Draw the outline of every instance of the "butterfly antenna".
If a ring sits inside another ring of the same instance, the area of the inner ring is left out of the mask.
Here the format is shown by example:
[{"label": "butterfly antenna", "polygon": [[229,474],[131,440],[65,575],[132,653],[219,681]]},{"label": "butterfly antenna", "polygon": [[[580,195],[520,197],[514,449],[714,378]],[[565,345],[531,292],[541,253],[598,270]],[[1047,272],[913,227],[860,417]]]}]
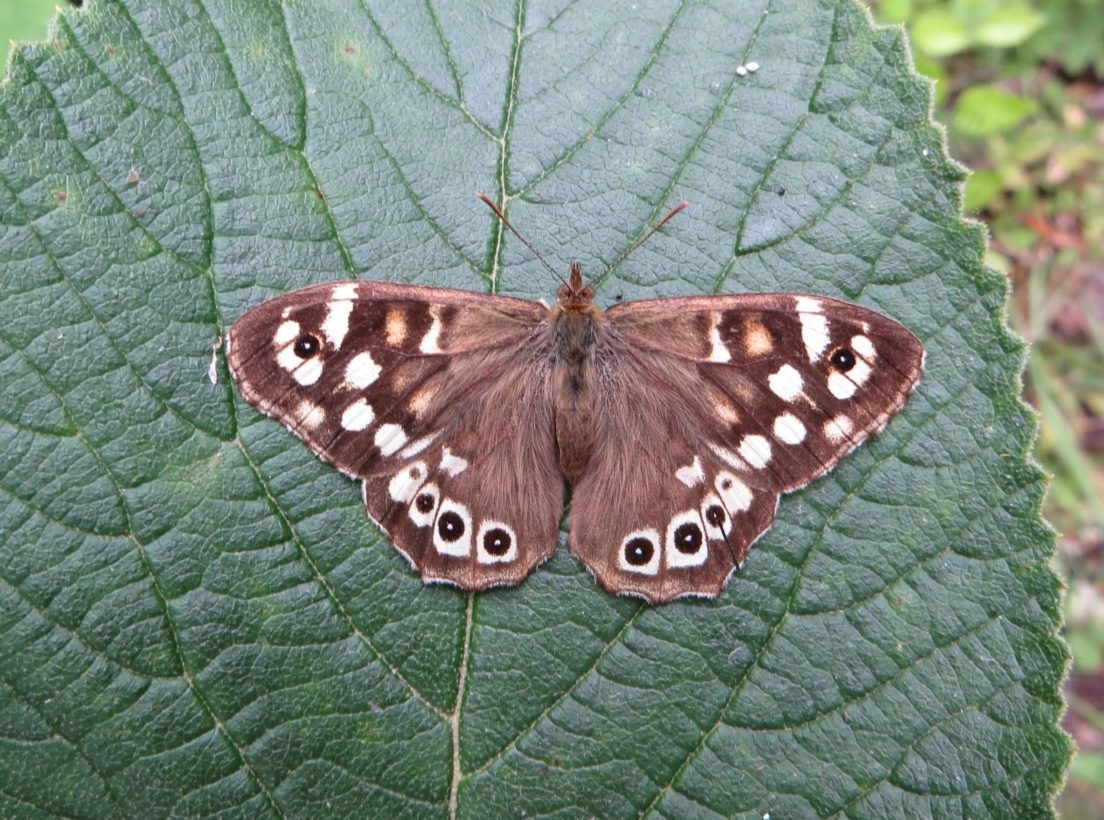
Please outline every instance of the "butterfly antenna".
[{"label": "butterfly antenna", "polygon": [[544,266],[548,270],[558,279],[564,284],[567,285],[566,281],[544,258],[531,242],[518,231],[510,222],[502,211],[495,202],[482,192],[477,192],[476,196],[488,206],[498,218],[534,255]]},{"label": "butterfly antenna", "polygon": [[610,273],[634,251],[658,231],[677,214],[689,206],[688,200],[682,200],[669,210],[666,215],[655,224],[648,232],[615,258],[615,259],[607,268],[601,278],[603,279]]}]

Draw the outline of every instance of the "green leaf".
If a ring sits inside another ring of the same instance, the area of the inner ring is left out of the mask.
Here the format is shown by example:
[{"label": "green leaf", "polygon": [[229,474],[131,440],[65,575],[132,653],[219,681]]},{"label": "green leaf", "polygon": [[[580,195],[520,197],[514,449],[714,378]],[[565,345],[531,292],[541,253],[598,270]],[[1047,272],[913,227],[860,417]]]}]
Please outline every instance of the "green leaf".
[{"label": "green leaf", "polygon": [[971,174],[967,181],[964,199],[964,209],[968,212],[975,212],[985,208],[999,195],[1004,185],[1004,178],[999,172],[988,170],[979,170]]},{"label": "green leaf", "polygon": [[[1048,565],[1053,537],[1038,516],[1045,481],[1027,457],[1035,420],[1018,398],[1025,346],[1004,327],[1005,280],[981,266],[984,232],[959,215],[963,170],[946,158],[940,129],[929,121],[930,84],[913,74],[900,30],[877,30],[851,0],[639,3],[628,17],[623,4],[432,3],[96,0],[57,19],[49,42],[16,51],[0,94],[0,248],[4,259],[0,343],[0,816],[253,815],[302,816],[680,815],[1046,815],[1071,749],[1057,724],[1066,651],[1057,636],[1059,585]],[[821,480],[782,501],[777,521],[721,598],[652,608],[604,594],[564,550],[520,587],[472,596],[422,584],[361,511],[358,488],[240,400],[218,358],[219,384],[207,381],[212,344],[249,305],[292,288],[348,275],[549,297],[557,285],[472,196],[478,188],[507,199],[511,220],[564,266],[573,257],[597,273],[682,196],[693,206],[600,282],[599,300],[783,288],[851,298],[902,320],[927,342],[928,371],[909,404],[882,434]]]},{"label": "green leaf", "polygon": [[989,85],[977,85],[969,88],[961,94],[956,104],[953,123],[956,130],[966,137],[985,137],[1009,131],[1033,113],[1036,107],[1034,101]]},{"label": "green leaf", "polygon": [[1045,24],[1046,17],[1028,6],[1011,6],[997,9],[980,21],[975,34],[975,38],[979,44],[993,47],[1004,48],[1018,45],[1023,42]]},{"label": "green leaf", "polygon": [[964,50],[971,45],[971,38],[964,21],[951,12],[940,9],[929,9],[917,15],[910,29],[913,41],[919,51],[931,57],[946,57]]}]

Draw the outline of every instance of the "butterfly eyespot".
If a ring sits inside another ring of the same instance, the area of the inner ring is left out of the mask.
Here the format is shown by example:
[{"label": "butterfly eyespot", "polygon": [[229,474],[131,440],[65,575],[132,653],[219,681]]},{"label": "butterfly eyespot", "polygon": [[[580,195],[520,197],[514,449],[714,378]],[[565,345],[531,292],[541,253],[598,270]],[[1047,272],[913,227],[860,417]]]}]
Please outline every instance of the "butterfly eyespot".
[{"label": "butterfly eyespot", "polygon": [[856,363],[856,358],[854,352],[850,349],[845,347],[841,347],[835,349],[831,354],[829,359],[832,366],[838,371],[846,373],[852,369]]},{"label": "butterfly eyespot", "polygon": [[725,522],[725,511],[719,504],[713,504],[706,508],[705,514],[706,522],[713,527],[719,527]]},{"label": "butterfly eyespot", "polygon": [[509,552],[512,542],[510,534],[501,528],[496,527],[487,531],[483,536],[483,547],[487,553],[493,556],[501,556]]},{"label": "butterfly eyespot", "polygon": [[652,559],[654,552],[654,547],[649,539],[642,537],[637,537],[630,540],[625,544],[624,551],[625,559],[627,563],[633,566],[642,566],[648,564]]},{"label": "butterfly eyespot", "polygon": [[[441,539],[447,542],[454,542],[462,538],[465,532],[465,523],[461,516],[455,512],[450,510],[445,512],[438,518],[437,527],[438,533]],[[417,499],[420,503],[421,498]]]},{"label": "butterfly eyespot", "polygon": [[293,349],[294,354],[302,359],[307,359],[316,355],[320,348],[320,344],[317,337],[309,333],[305,333],[298,338],[294,344]]},{"label": "butterfly eyespot", "polygon": [[415,506],[419,513],[427,514],[432,511],[436,503],[436,499],[434,495],[430,493],[422,493],[415,499]]},{"label": "butterfly eyespot", "polygon": [[694,554],[700,549],[703,542],[703,537],[701,528],[695,523],[688,522],[682,524],[675,530],[674,543],[677,550],[685,554]]},{"label": "butterfly eyespot", "polygon": [[719,483],[720,488],[723,490],[728,490],[732,488],[733,484],[732,480],[729,478],[722,478]]}]

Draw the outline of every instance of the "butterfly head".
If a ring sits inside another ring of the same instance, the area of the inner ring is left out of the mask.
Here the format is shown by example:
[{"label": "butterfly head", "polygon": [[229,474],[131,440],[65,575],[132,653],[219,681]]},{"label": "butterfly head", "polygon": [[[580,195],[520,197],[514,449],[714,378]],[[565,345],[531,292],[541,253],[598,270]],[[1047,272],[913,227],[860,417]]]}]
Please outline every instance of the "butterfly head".
[{"label": "butterfly head", "polygon": [[583,283],[581,262],[576,261],[571,264],[569,281],[560,287],[557,295],[561,306],[568,309],[580,309],[592,305],[595,295],[593,287]]}]

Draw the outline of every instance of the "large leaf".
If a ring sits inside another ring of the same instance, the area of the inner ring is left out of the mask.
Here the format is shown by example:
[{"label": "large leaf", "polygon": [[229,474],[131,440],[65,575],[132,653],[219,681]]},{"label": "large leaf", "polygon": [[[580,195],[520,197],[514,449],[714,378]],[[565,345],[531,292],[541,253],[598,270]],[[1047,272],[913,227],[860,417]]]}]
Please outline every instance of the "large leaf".
[{"label": "large leaf", "polygon": [[[4,263],[0,342],[0,814],[89,816],[190,814],[589,815],[1046,814],[1070,750],[1056,724],[1065,651],[1056,636],[1058,583],[1047,565],[1053,540],[1037,514],[1044,480],[1025,457],[1035,422],[1017,397],[1024,349],[1003,325],[1004,281],[979,266],[984,232],[958,215],[962,171],[948,159],[898,30],[874,30],[851,0],[614,3],[387,4],[339,0],[95,0],[59,18],[48,42],[17,51],[0,95],[0,247]],[[601,281],[599,299],[787,288],[848,297],[902,320],[927,342],[928,372],[903,414],[832,474],[783,501],[776,524],[720,599],[654,608],[604,594],[564,551],[519,588],[474,596],[422,584],[362,513],[358,489],[235,396],[220,358],[218,386],[207,381],[212,342],[252,303],[294,287],[349,275],[550,297],[556,284],[471,195],[490,191],[537,244],[598,273],[680,197],[693,207]]]}]

